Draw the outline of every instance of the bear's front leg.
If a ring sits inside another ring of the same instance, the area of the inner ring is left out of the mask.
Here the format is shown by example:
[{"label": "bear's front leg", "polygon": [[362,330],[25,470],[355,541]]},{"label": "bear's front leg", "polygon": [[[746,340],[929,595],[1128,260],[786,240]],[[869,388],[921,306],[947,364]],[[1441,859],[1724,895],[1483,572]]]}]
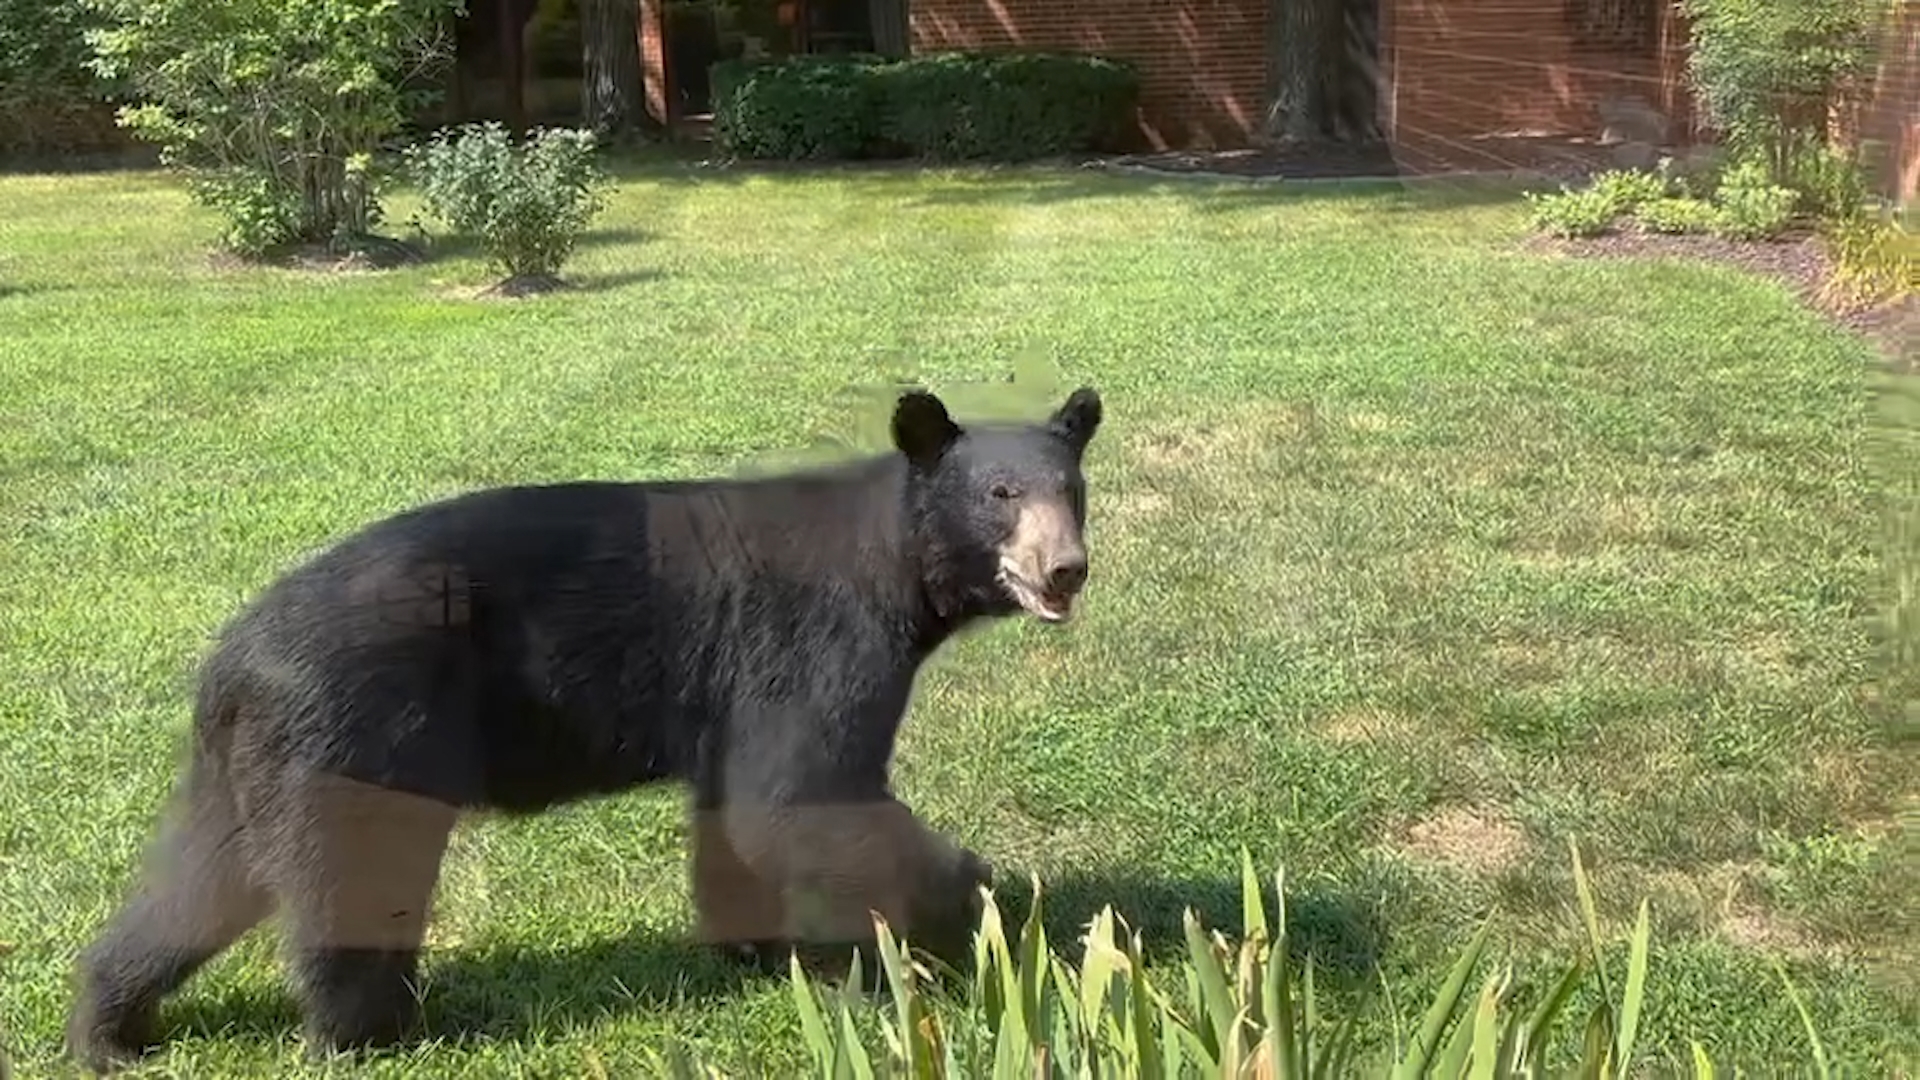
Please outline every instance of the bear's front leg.
[{"label": "bear's front leg", "polygon": [[888,795],[856,802],[731,802],[709,810],[696,810],[693,825],[694,891],[703,939],[766,965],[783,962],[789,947],[818,946],[841,964],[847,948],[873,943],[872,913],[883,916],[895,935],[955,966],[963,963],[980,910],[978,889],[992,882],[992,864],[921,823],[904,804]]}]

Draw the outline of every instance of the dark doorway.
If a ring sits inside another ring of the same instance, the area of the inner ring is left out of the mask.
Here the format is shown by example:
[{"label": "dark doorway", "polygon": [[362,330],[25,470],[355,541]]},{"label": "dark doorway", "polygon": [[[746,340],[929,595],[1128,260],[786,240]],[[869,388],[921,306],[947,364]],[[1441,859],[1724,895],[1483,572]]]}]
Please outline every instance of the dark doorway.
[{"label": "dark doorway", "polygon": [[712,105],[709,69],[715,62],[742,57],[776,57],[803,54],[866,52],[875,48],[868,0],[667,0],[664,10],[665,50],[673,89],[675,113],[683,118],[710,114]]}]

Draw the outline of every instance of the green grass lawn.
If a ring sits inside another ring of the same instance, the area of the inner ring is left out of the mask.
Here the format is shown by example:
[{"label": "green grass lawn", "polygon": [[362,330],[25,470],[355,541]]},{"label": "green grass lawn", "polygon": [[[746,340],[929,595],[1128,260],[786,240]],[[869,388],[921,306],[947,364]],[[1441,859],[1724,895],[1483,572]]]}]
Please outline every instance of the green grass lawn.
[{"label": "green grass lawn", "polygon": [[[479,484],[734,471],[840,445],[878,446],[889,381],[926,381],[966,414],[1039,411],[1083,381],[1103,390],[1108,421],[1090,454],[1093,584],[1073,626],[1007,623],[961,641],[926,671],[897,759],[903,796],[1015,878],[1040,874],[1061,944],[1107,899],[1171,951],[1184,904],[1234,930],[1239,846],[1288,871],[1294,917],[1336,994],[1389,978],[1402,1011],[1415,1010],[1478,919],[1495,907],[1515,958],[1556,959],[1581,939],[1566,843],[1579,839],[1614,934],[1650,895],[1657,940],[1641,1044],[1652,1067],[1697,1037],[1724,1066],[1794,1060],[1805,1041],[1768,961],[1787,959],[1834,1054],[1857,1069],[1920,1053],[1912,879],[1901,871],[1903,772],[1870,622],[1882,615],[1884,535],[1867,349],[1766,282],[1703,264],[1592,262],[1517,252],[1518,200],[1416,198],[1393,188],[1216,189],[1059,174],[719,174],[633,166],[569,270],[580,289],[520,303],[473,298],[491,275],[468,256],[377,274],[231,268],[207,258],[214,220],[153,174],[0,181],[0,1033],[23,1076],[57,1075],[72,958],[119,902],[181,756],[193,667],[217,626],[278,571],[368,519]],[[776,1075],[805,1061],[784,984],[745,975],[689,946],[681,793],[661,789],[458,833],[438,901],[427,1010],[436,1042],[372,1063],[365,1076],[641,1075],[670,1031],[739,1073]],[[177,1036],[148,1075],[308,1075],[268,932],[209,968],[166,1009]]]}]

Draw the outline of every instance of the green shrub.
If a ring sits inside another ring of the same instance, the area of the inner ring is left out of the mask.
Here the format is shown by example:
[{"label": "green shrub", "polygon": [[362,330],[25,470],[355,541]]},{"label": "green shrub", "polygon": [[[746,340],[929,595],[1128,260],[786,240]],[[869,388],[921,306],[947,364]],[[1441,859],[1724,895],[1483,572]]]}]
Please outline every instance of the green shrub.
[{"label": "green shrub", "polygon": [[1755,240],[1778,236],[1792,220],[1799,197],[1793,190],[1772,182],[1763,162],[1750,158],[1728,168],[1714,197],[1718,208],[1714,231],[1720,235],[1734,239]]},{"label": "green shrub", "polygon": [[365,236],[379,220],[376,157],[384,140],[401,128],[416,95],[401,88],[418,69],[443,59],[441,21],[461,0],[96,0],[106,26],[89,34],[101,73],[124,80],[138,102],[121,109],[120,124],[161,147],[163,163],[186,174],[197,199],[225,217],[223,244],[247,255],[284,245]]},{"label": "green shrub", "polygon": [[886,62],[879,57],[855,56],[798,56],[775,60],[727,60],[712,66],[713,143],[725,153],[748,158],[791,159],[846,159],[864,157],[874,151],[881,132],[881,86],[873,73]]},{"label": "green shrub", "polygon": [[1799,210],[1822,220],[1837,221],[1855,216],[1868,203],[1868,190],[1862,170],[1852,158],[1828,145],[1820,137],[1801,134],[1791,138],[1782,185],[1797,192]]},{"label": "green shrub", "polygon": [[[815,1076],[1211,1076],[1542,1076],[1567,1020],[1579,1026],[1575,1067],[1551,1074],[1624,1078],[1633,1064],[1641,1017],[1654,994],[1650,911],[1643,900],[1629,940],[1624,970],[1611,970],[1588,877],[1575,849],[1573,878],[1587,942],[1548,981],[1528,987],[1508,964],[1490,965],[1475,992],[1471,981],[1490,950],[1492,918],[1479,926],[1404,1041],[1396,1033],[1390,1070],[1357,1057],[1351,1040],[1367,1000],[1346,1007],[1316,990],[1314,957],[1295,962],[1288,926],[1284,875],[1271,880],[1279,908],[1270,922],[1262,885],[1242,851],[1242,906],[1246,937],[1237,944],[1203,928],[1191,909],[1184,917],[1185,963],[1163,983],[1146,973],[1142,940],[1107,906],[1088,922],[1079,964],[1066,963],[1046,941],[1038,881],[1032,908],[1016,937],[1011,938],[988,889],[976,938],[971,976],[956,1010],[937,1009],[930,973],[877,915],[878,956],[892,1008],[872,1012],[816,985],[795,957],[789,964],[790,988]],[[1817,1074],[1826,1073],[1827,1057],[1799,991],[1776,961],[1783,992],[1799,1012]],[[659,1075],[701,1075],[677,1044]],[[1691,1045],[1695,1076],[1713,1076],[1711,1059],[1698,1041]],[[861,961],[856,954],[846,983],[862,986]],[[878,1025],[883,1049],[875,1054],[865,1029]],[[1582,1017],[1572,1004],[1583,995],[1595,1002]]]},{"label": "green shrub", "polygon": [[1825,299],[1843,305],[1863,305],[1920,294],[1920,237],[1904,230],[1890,213],[1860,213],[1828,223],[1825,240],[1835,264],[1830,280],[1822,286]]},{"label": "green shrub", "polygon": [[1010,52],[936,54],[897,60],[869,56],[795,57],[769,61],[726,60],[712,67],[715,143],[726,153],[752,158],[829,159],[913,155],[934,159],[1014,161],[1096,148],[1108,144],[1124,125],[1137,97],[1137,78],[1127,66],[1097,57]]},{"label": "green shrub", "polygon": [[913,58],[889,66],[880,73],[884,84],[884,134],[912,154],[933,159],[1015,161],[1097,149],[1111,143],[1128,119],[1137,98],[1137,79],[1130,67],[1097,57],[1035,53],[946,53]]},{"label": "green shrub", "polygon": [[1690,83],[1708,121],[1719,128],[1737,156],[1760,155],[1775,182],[1784,179],[1793,142],[1801,134],[1819,134],[1825,125],[1827,101],[1870,71],[1875,54],[1875,33],[1886,10],[1886,0],[1681,0],[1681,10],[1689,21],[1691,38],[1687,64]]},{"label": "green shrub", "polygon": [[1671,185],[1667,177],[1648,170],[1610,170],[1596,175],[1590,188],[1605,197],[1617,213],[1627,213],[1646,203],[1665,198],[1669,193]]},{"label": "green shrub", "polygon": [[583,231],[603,205],[604,175],[594,157],[595,136],[586,130],[547,129],[531,132],[523,144],[515,146],[503,125],[491,122],[442,133],[408,153],[428,211],[458,232],[478,237],[488,258],[511,278],[529,282],[556,278]]},{"label": "green shrub", "polygon": [[1592,237],[1605,233],[1611,226],[1619,211],[1609,193],[1591,188],[1577,190],[1564,190],[1554,194],[1526,193],[1526,198],[1531,206],[1531,222],[1534,228],[1562,238]]},{"label": "green shrub", "polygon": [[1635,216],[1638,222],[1653,232],[1668,234],[1704,233],[1712,231],[1716,224],[1719,212],[1713,204],[1705,200],[1685,197],[1673,197],[1653,200],[1642,204],[1636,209]]}]

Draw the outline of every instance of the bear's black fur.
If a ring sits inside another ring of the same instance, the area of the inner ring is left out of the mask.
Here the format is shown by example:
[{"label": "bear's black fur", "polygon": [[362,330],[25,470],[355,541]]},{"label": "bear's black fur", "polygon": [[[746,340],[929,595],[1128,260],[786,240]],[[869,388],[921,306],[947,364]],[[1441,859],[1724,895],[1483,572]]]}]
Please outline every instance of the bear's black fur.
[{"label": "bear's black fur", "polygon": [[1051,622],[1066,618],[1085,579],[1083,452],[1102,421],[1099,396],[1079,389],[1043,424],[960,428],[933,394],[905,393],[893,412],[893,452],[847,464],[776,477],[653,483],[582,482],[478,491],[376,522],[278,580],[228,626],[201,671],[191,759],[139,889],[83,960],[69,1040],[85,1065],[108,1070],[151,1047],[158,1000],[277,908],[315,1051],[397,1041],[416,1016],[411,980],[446,840],[461,811],[530,812],[655,781],[687,781],[693,798],[695,904],[705,938],[739,947],[859,940],[874,909],[917,940],[963,927],[990,866],[922,825],[890,794],[889,761],[918,667],[969,622],[1027,611]]}]

